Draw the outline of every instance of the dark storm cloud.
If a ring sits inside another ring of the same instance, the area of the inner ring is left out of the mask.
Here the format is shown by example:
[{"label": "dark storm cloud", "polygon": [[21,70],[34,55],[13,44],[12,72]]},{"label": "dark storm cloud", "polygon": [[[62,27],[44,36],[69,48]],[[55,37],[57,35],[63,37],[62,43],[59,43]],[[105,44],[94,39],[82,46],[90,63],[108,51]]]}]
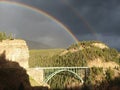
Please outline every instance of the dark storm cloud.
[{"label": "dark storm cloud", "polygon": [[[71,29],[74,34],[82,34],[91,33],[90,29],[93,29],[95,32],[100,33],[116,34],[120,34],[119,33],[120,24],[119,26],[120,21],[120,17],[119,19],[120,13],[120,1],[118,0],[49,0],[37,0],[33,1],[29,0],[19,0],[17,1],[23,2],[30,5],[34,6],[47,12],[51,15],[55,17],[60,21]],[[90,25],[91,28],[87,27],[86,22]]]},{"label": "dark storm cloud", "polygon": [[119,36],[120,32],[119,30],[120,28],[120,24],[119,26],[120,20],[120,1],[118,0],[89,0],[91,1],[87,0],[70,0],[69,4],[70,3],[74,8],[78,8],[77,9],[84,18],[89,22],[92,27],[94,27],[94,30],[99,33],[118,34]]},{"label": "dark storm cloud", "polygon": [[[65,48],[74,43],[75,43],[75,41],[71,35],[59,24],[55,22],[55,21],[44,15],[33,10],[12,4],[5,3],[0,3],[0,12],[3,12],[1,13],[0,14],[0,30],[8,33],[12,33],[17,36],[15,37],[18,38],[22,38],[26,40],[33,41],[44,44],[51,47],[56,48]],[[34,47],[35,49],[35,46]]]},{"label": "dark storm cloud", "polygon": [[[79,40],[93,40],[95,39],[100,40],[110,45],[110,46],[117,47],[117,49],[120,43],[120,36],[119,38],[120,30],[120,24],[119,26],[120,20],[120,0],[34,0],[17,0],[17,1],[26,3],[27,4],[35,7],[44,11],[48,13],[56,18],[69,28],[75,35]],[[93,35],[93,32],[96,33],[96,36]],[[114,42],[117,38],[117,43],[114,43]]]},{"label": "dark storm cloud", "polygon": [[78,10],[81,15],[88,21],[92,28],[93,28],[94,32],[96,32],[96,37],[91,34],[89,33],[83,34],[85,35],[78,34],[77,37],[81,40],[94,40],[96,38],[96,39],[104,42],[110,46],[118,49],[120,44],[120,32],[119,28],[120,30],[120,24],[119,26],[120,20],[120,1],[118,0],[89,0],[91,1],[87,0],[70,0],[69,2],[74,8]]},{"label": "dark storm cloud", "polygon": [[[50,1],[46,0],[37,0],[34,2],[35,1],[25,0],[19,0],[16,1],[22,2],[23,2],[29,5],[33,6],[46,12],[57,19],[70,29],[74,34],[82,33],[86,33],[90,31],[86,30],[88,29],[83,22],[80,17],[78,17],[74,11],[71,11],[71,7],[62,1],[65,1],[63,0],[48,0]],[[13,0],[14,1],[15,1],[17,0]]]}]

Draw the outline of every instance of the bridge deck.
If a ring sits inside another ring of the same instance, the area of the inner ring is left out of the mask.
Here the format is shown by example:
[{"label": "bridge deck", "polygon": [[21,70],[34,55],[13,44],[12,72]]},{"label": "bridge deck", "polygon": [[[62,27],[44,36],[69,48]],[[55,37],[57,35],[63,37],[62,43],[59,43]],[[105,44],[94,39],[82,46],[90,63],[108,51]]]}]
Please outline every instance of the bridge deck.
[{"label": "bridge deck", "polygon": [[36,67],[33,69],[89,69],[89,67]]}]

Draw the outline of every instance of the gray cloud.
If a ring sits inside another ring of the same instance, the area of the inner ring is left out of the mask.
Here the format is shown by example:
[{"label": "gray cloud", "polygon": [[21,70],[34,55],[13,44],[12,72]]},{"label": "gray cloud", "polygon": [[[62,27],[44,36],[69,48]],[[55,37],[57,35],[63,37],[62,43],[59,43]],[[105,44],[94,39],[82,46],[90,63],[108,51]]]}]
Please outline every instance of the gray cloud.
[{"label": "gray cloud", "polygon": [[120,44],[120,36],[114,35],[110,35],[106,34],[108,35],[98,33],[98,34],[95,35],[91,34],[81,35],[77,35],[77,39],[78,37],[81,41],[85,40],[89,41],[90,40],[98,40],[103,42],[112,48],[116,48],[116,49],[120,50],[119,46]]},{"label": "gray cloud", "polygon": [[[119,19],[120,13],[120,0],[34,0],[12,0],[22,2],[35,7],[42,10],[55,17],[56,18],[70,29],[72,29],[71,30],[79,40],[93,40],[97,38],[99,40],[103,41],[111,46],[116,47],[114,48],[119,48],[120,41],[119,43],[120,25],[119,26],[120,21],[120,17]],[[94,31],[96,33],[98,37],[95,37],[93,34]],[[117,43],[114,43],[115,38],[117,41]]]},{"label": "gray cloud", "polygon": [[35,2],[28,0],[16,0],[20,2],[24,2],[25,3],[33,6],[39,9],[41,9],[53,16],[57,18],[60,21],[71,29],[74,34],[83,34],[90,33],[90,28],[85,25],[86,22],[92,27],[94,31],[100,33],[102,32],[107,33],[111,33],[118,34],[119,28],[120,28],[118,24],[119,24],[120,20],[119,17],[120,5],[120,1],[118,0],[84,0],[49,0],[51,1],[45,0],[36,0]]},{"label": "gray cloud", "polygon": [[22,38],[26,40],[30,40],[42,43],[46,45],[48,45],[54,48],[59,48],[66,47],[75,42],[75,41],[71,35],[59,24],[58,23],[42,14],[29,9],[18,6],[7,4],[0,4],[0,12],[3,12],[1,13],[0,14],[0,29],[3,30],[8,33],[10,32],[16,34],[17,39],[18,38]]},{"label": "gray cloud", "polygon": [[120,17],[120,1],[118,0],[92,0],[91,1],[87,0],[75,0],[77,1],[71,0],[71,3],[70,3],[73,7],[77,8],[77,9],[82,16],[89,22],[92,27],[94,27],[94,30],[99,33],[105,33],[120,34],[119,31],[120,25],[119,27],[120,20],[119,15]]}]

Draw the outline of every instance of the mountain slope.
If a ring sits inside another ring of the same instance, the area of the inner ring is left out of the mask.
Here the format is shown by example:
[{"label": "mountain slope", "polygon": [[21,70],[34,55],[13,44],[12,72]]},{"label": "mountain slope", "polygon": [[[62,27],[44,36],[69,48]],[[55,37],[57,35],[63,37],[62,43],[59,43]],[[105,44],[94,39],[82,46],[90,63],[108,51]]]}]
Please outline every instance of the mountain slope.
[{"label": "mountain slope", "polygon": [[[52,57],[47,56],[47,58],[50,58],[46,60],[46,57],[43,57],[42,53],[40,54],[39,52],[40,58],[41,56],[40,62],[42,62],[46,61],[47,66],[81,66],[85,65],[83,66],[91,66],[89,67],[95,66],[94,62],[96,62],[97,64],[98,61],[102,64],[98,66],[102,66],[107,65],[103,63],[111,62],[111,63],[115,62],[117,64],[114,64],[115,66],[119,64],[120,64],[120,55],[118,51],[116,49],[110,48],[108,46],[101,42],[97,41],[82,41],[84,42],[79,42],[76,44],[71,45],[71,46],[66,49],[62,50],[58,53],[54,53],[52,56]],[[46,66],[46,65],[43,64],[42,66]],[[36,66],[42,65],[38,63],[39,65]],[[48,49],[46,53],[49,51]],[[38,53],[37,55],[36,53],[37,57],[38,57]],[[108,66],[109,67],[110,63]],[[37,51],[35,52],[37,53]],[[29,57],[31,58],[33,57]],[[29,59],[31,60],[33,59]],[[35,58],[35,55],[34,56]]]},{"label": "mountain slope", "polygon": [[[95,66],[93,65],[95,65],[94,62],[98,61],[97,60],[101,61],[101,65],[102,64],[101,67],[105,65],[104,64],[104,63],[111,62],[111,63],[115,62],[117,64],[115,65],[114,63],[115,67],[117,65],[117,67],[119,63],[120,65],[120,58],[119,53],[116,49],[110,48],[108,46],[101,42],[97,41],[82,41],[84,42],[79,42],[76,44],[71,45],[68,49],[64,50],[61,54],[54,56],[52,60],[53,60],[54,64],[53,66],[81,66],[83,65],[92,67],[91,65]],[[89,65],[89,63],[93,63],[94,64]],[[59,63],[57,63],[58,61],[59,59]],[[109,65],[108,66],[109,68]]]},{"label": "mountain slope", "polygon": [[[88,73],[88,76],[83,86],[81,86],[80,82],[73,77],[71,78],[72,75],[67,72],[63,72],[63,73],[57,75],[50,80],[49,84],[54,88],[58,88],[65,87],[64,85],[68,85],[71,89],[73,84],[77,85],[76,83],[78,83],[78,86],[76,86],[80,88],[82,87],[86,89],[80,89],[83,90],[108,90],[108,88],[111,90],[120,90],[120,53],[115,49],[109,47],[103,43],[98,41],[82,41],[84,42],[79,42],[76,44],[71,45],[71,46],[64,50],[58,50],[58,52],[52,54],[52,57],[48,55],[47,56],[49,57],[43,56],[43,51],[42,53],[35,51],[34,57],[39,57],[37,58],[32,59],[32,57],[30,57],[31,63],[32,61],[31,66],[36,67],[32,64],[36,61],[33,59],[38,59],[38,61],[36,60],[37,61],[36,66],[40,67],[42,66],[47,67],[78,67],[87,66],[90,68]],[[51,52],[49,49],[47,52]],[[75,90],[79,90],[77,89],[72,89]],[[53,82],[55,83],[52,83]]]}]

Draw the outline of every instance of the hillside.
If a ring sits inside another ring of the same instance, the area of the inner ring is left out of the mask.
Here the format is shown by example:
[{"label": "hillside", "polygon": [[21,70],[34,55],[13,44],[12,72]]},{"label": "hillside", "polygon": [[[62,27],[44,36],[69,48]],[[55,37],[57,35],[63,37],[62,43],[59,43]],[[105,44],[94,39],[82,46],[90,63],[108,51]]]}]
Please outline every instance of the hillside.
[{"label": "hillside", "polygon": [[[36,59],[37,61],[37,63],[36,64],[32,63],[30,65],[30,67],[34,67],[49,66],[69,67],[78,66],[78,67],[82,66],[86,66],[90,67],[90,71],[89,76],[86,82],[85,81],[85,86],[82,86],[82,88],[86,88],[90,90],[107,90],[105,89],[111,88],[111,90],[118,90],[120,89],[119,85],[120,81],[120,56],[119,52],[115,49],[110,47],[103,43],[98,41],[82,41],[84,42],[79,42],[76,44],[71,45],[71,46],[64,50],[58,50],[58,52],[56,53],[54,52],[51,56],[48,54],[45,53],[49,52],[53,53],[49,50],[44,50],[44,52],[37,54],[38,51],[37,50],[33,52],[35,53],[36,52],[36,54],[30,56],[29,64],[30,62],[35,62]],[[69,80],[69,84],[78,83],[76,79],[69,76],[69,74],[70,73],[60,73],[62,74],[58,75],[52,79],[49,83],[50,84],[52,88],[63,88],[67,80],[68,82]],[[68,74],[68,76],[66,77],[64,75],[64,74],[66,75]],[[33,53],[31,50],[30,53]],[[54,82],[54,84],[52,83],[50,82]],[[66,79],[62,79],[65,78],[67,78]],[[43,55],[48,55],[46,56]],[[64,81],[64,85],[63,83]],[[35,58],[36,57],[38,58]],[[74,81],[76,82],[73,82]],[[104,87],[101,87],[102,86]],[[99,86],[99,89],[98,88]]]},{"label": "hillside", "polygon": [[48,49],[34,50],[34,49],[29,51],[31,52],[28,54],[30,54],[29,63],[29,67],[40,67],[44,66],[42,67],[49,66],[50,66],[50,62],[49,61],[54,55],[58,55],[60,53],[64,51],[64,49]]},{"label": "hillside", "polygon": [[[120,62],[120,58],[119,53],[116,49],[108,47],[107,45],[99,41],[82,41],[84,42],[80,42],[76,44],[71,45],[68,49],[61,53],[63,54],[61,54],[63,57],[70,53],[73,54],[78,54],[79,52],[78,58],[84,59],[88,67],[94,67],[92,66],[101,67],[112,67],[112,68],[116,66],[119,66]],[[99,64],[99,65],[97,64],[98,62]],[[80,54],[81,52],[81,56]],[[76,56],[75,58],[77,58]],[[109,65],[110,64],[112,65]]]},{"label": "hillside", "polygon": [[[108,64],[107,68],[108,67],[112,67],[119,66],[120,62],[120,58],[119,53],[118,51],[114,49],[109,47],[103,43],[96,41],[85,41],[81,42],[78,42],[80,43],[74,44],[72,45],[62,52],[58,54],[53,56],[52,59],[49,60],[51,63],[50,67],[51,66],[71,66],[69,67],[74,66],[88,66],[90,67],[95,66],[99,66],[103,67],[107,65],[107,63],[112,63],[112,66]],[[100,63],[101,61],[101,65],[99,65],[95,64],[98,63],[100,64],[99,61]],[[55,63],[52,63],[53,61]]]}]

